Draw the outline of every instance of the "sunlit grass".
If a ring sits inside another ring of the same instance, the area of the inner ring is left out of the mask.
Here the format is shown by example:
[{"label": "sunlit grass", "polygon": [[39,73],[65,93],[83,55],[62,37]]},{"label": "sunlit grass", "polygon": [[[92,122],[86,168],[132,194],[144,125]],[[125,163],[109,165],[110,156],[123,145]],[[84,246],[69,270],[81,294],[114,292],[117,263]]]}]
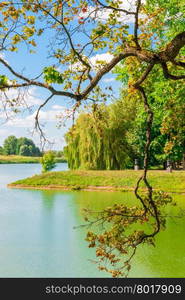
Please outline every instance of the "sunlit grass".
[{"label": "sunlit grass", "polygon": [[[138,179],[142,173],[142,171],[127,170],[117,171],[83,171],[72,171],[50,172],[17,181],[11,184],[13,186],[19,185],[31,187],[48,188],[58,188],[83,189],[88,188],[90,189],[97,188],[125,190],[129,190],[134,188]],[[148,175],[151,185],[155,187],[155,189],[167,191],[172,192],[185,192],[185,171],[173,171],[171,174],[165,171],[149,170]]]},{"label": "sunlit grass", "polygon": [[[7,155],[0,155],[0,164],[15,163],[40,163],[40,157],[25,156],[11,155],[5,156]],[[56,162],[66,162],[61,158],[55,158]]]},{"label": "sunlit grass", "polygon": [[0,161],[1,165],[3,163],[39,163],[39,159],[41,158],[38,157],[31,157],[25,156],[11,155],[7,156],[3,155],[0,155]]}]

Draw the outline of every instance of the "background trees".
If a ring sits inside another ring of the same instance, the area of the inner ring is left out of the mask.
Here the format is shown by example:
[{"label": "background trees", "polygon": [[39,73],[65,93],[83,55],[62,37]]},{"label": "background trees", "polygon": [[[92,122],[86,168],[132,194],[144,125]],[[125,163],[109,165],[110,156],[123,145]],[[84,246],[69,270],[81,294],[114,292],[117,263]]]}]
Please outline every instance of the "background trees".
[{"label": "background trees", "polygon": [[9,137],[5,139],[3,146],[3,154],[8,155],[13,155],[32,156],[41,156],[41,152],[39,148],[37,147],[36,146],[32,140],[25,137],[17,138],[14,136],[9,136]]},{"label": "background trees", "polygon": [[16,154],[19,155],[25,155],[21,153],[25,153],[26,156],[41,156],[41,153],[39,148],[35,146],[34,142],[30,139],[23,137],[22,137],[17,140]]},{"label": "background trees", "polygon": [[14,136],[10,136],[6,139],[5,140],[3,145],[4,153],[4,154],[9,155],[11,155],[16,154],[17,140],[18,139]]}]

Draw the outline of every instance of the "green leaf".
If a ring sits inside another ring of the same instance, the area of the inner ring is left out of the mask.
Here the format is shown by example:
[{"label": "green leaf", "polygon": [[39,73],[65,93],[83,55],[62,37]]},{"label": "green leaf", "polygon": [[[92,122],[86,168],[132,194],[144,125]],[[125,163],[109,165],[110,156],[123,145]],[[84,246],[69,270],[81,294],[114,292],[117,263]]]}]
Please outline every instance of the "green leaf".
[{"label": "green leaf", "polygon": [[45,67],[43,71],[44,75],[44,80],[48,83],[54,83],[61,84],[65,81],[64,80],[61,73],[57,71],[54,67]]}]

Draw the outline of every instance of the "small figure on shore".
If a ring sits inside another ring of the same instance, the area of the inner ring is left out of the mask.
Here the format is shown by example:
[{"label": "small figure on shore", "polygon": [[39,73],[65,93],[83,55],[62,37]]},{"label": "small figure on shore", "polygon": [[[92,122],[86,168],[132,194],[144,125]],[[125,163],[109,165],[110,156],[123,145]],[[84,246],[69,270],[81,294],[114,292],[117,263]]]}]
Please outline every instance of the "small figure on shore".
[{"label": "small figure on shore", "polygon": [[134,164],[134,170],[139,170],[139,164],[138,159],[135,159]]},{"label": "small figure on shore", "polygon": [[167,167],[166,168],[167,172],[170,172],[171,174],[172,170],[172,165],[170,160],[167,160]]}]

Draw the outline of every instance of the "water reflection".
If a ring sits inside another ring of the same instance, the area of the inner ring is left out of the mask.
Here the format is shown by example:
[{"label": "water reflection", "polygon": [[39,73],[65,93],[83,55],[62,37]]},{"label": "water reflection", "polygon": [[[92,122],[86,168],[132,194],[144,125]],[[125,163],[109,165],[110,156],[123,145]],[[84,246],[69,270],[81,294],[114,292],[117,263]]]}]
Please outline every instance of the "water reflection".
[{"label": "water reflection", "polygon": [[55,199],[55,197],[56,193],[52,191],[46,190],[47,191],[42,191],[41,196],[42,196],[43,208],[47,210],[48,211],[52,211],[54,207]]},{"label": "water reflection", "polygon": [[[0,165],[0,180],[1,184],[0,203],[0,277],[100,277],[107,276],[107,274],[101,273],[96,269],[96,265],[92,264],[89,259],[95,259],[95,253],[94,249],[89,249],[87,243],[84,239],[86,234],[86,228],[73,229],[74,226],[78,226],[84,223],[81,211],[84,207],[90,208],[94,210],[100,210],[116,203],[124,203],[127,205],[135,205],[136,201],[132,193],[110,192],[61,191],[21,190],[12,190],[6,188],[6,184],[19,178],[23,178],[36,173],[38,166],[34,165],[7,165]],[[181,219],[174,222],[170,217],[167,222],[167,230],[159,234],[156,239],[156,248],[144,246],[139,248],[130,276],[135,277],[185,277],[185,260],[184,256],[185,250],[184,236],[185,220]],[[185,207],[184,196],[176,196],[179,207]]]}]

